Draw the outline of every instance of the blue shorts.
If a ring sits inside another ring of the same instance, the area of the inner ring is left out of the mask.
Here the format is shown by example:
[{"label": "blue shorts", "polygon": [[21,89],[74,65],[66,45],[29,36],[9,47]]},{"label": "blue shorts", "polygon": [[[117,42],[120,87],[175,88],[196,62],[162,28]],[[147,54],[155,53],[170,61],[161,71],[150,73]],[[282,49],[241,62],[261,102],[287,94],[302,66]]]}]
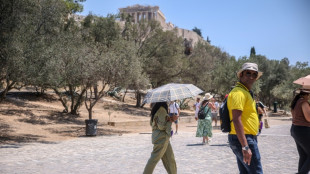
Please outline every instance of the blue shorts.
[{"label": "blue shorts", "polygon": [[[173,115],[177,115],[177,113],[169,113],[169,116],[172,117]],[[178,124],[178,119],[175,121],[173,122],[176,124]]]}]

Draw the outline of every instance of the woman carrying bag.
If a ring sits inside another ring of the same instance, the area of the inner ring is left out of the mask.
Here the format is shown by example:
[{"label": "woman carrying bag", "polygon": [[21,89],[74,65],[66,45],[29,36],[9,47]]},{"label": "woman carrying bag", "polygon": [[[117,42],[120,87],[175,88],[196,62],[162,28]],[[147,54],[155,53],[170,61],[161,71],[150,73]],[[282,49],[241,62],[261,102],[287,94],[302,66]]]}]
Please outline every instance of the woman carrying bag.
[{"label": "woman carrying bag", "polygon": [[300,89],[300,93],[296,95],[291,104],[292,118],[291,136],[293,137],[296,143],[299,156],[298,173],[303,174],[307,174],[310,170],[310,108],[310,104],[308,100],[310,99],[310,89]]},{"label": "woman carrying bag", "polygon": [[197,126],[196,137],[203,137],[202,145],[208,144],[211,140],[212,134],[212,124],[211,113],[211,109],[215,109],[215,105],[208,101],[212,98],[214,97],[209,93],[206,93],[206,94],[200,106],[199,112],[201,111],[203,112],[203,116],[199,116],[202,114],[198,113],[198,122]]}]

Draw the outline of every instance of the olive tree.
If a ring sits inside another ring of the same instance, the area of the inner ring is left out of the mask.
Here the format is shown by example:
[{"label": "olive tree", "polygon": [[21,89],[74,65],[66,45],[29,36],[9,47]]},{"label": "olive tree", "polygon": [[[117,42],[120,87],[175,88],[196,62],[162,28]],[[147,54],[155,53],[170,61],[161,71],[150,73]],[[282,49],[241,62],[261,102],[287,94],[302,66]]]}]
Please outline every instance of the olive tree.
[{"label": "olive tree", "polygon": [[29,85],[44,87],[48,82],[47,77],[49,72],[46,70],[45,65],[52,56],[53,39],[58,38],[58,34],[62,29],[63,23],[67,20],[68,13],[73,12],[69,8],[74,8],[77,12],[81,7],[78,1],[72,2],[69,0],[40,0],[36,1],[26,0],[18,0],[6,1],[0,0],[0,30],[1,34],[0,39],[0,57],[1,61],[0,70],[0,80],[1,86],[0,90],[1,100],[5,98],[6,93],[13,88]]},{"label": "olive tree", "polygon": [[[149,75],[145,70],[145,68],[143,68],[145,64],[144,60],[147,59],[146,54],[144,54],[147,41],[152,37],[154,36],[157,31],[162,30],[158,22],[154,20],[148,20],[146,22],[143,18],[139,23],[132,23],[131,16],[124,16],[124,13],[122,17],[124,20],[125,18],[125,23],[121,33],[122,38],[129,42],[132,42],[133,46],[135,50],[136,58],[139,63],[138,67],[142,67],[141,75],[135,77],[137,77],[138,78],[133,78],[134,80],[127,84],[126,92],[128,87],[135,90],[136,92],[136,106],[139,107],[144,105],[141,105],[141,101],[143,93],[142,90],[146,88],[147,84],[148,82],[149,84]],[[140,71],[140,68],[136,69],[136,70]]]},{"label": "olive tree", "polygon": [[32,25],[30,20],[34,18],[37,5],[33,2],[29,0],[24,1],[20,0],[9,1],[1,0],[0,3],[0,61],[0,101],[4,100],[8,92],[15,87],[17,87],[19,81],[22,79],[25,60],[24,53],[25,42],[29,37],[29,31],[28,30]]},{"label": "olive tree", "polygon": [[115,21],[115,16],[109,15],[106,17],[99,17],[90,14],[90,15],[86,17],[83,24],[84,30],[84,41],[93,46],[94,52],[91,53],[92,57],[89,66],[91,70],[87,79],[83,85],[87,89],[85,105],[89,113],[89,118],[92,119],[92,109],[100,98],[104,97],[108,90],[117,86],[125,88],[141,88],[147,84],[147,78],[143,74],[140,60],[137,54],[137,45],[129,39],[122,37],[120,27]]}]

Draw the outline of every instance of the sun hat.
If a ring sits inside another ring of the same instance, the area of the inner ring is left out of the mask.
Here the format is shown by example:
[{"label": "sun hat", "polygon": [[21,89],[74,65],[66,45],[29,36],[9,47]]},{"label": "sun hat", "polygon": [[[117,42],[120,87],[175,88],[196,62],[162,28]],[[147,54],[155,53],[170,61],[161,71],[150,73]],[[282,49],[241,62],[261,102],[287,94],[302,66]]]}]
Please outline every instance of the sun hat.
[{"label": "sun hat", "polygon": [[303,85],[301,88],[298,88],[294,90],[294,95],[299,94],[302,92],[305,93],[310,94],[310,86]]},{"label": "sun hat", "polygon": [[214,97],[209,93],[206,93],[204,97],[203,96],[203,100],[209,100]]},{"label": "sun hat", "polygon": [[256,63],[252,63],[248,62],[243,64],[241,69],[237,72],[237,77],[240,78],[241,73],[246,70],[250,70],[258,72],[258,75],[256,79],[257,81],[263,73],[259,71],[258,70],[258,65]]},{"label": "sun hat", "polygon": [[301,89],[300,87],[300,91],[304,92],[305,93],[310,93],[310,86],[304,85],[303,85]]}]

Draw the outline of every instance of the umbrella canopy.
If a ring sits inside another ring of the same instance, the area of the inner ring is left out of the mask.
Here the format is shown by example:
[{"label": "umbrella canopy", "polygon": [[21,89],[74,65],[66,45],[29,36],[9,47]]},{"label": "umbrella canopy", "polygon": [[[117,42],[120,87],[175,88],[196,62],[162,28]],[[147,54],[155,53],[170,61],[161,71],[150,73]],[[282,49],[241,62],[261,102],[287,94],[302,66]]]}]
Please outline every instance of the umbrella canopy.
[{"label": "umbrella canopy", "polygon": [[152,103],[170,101],[179,100],[181,99],[193,97],[203,92],[202,90],[195,86],[191,84],[186,84],[170,83],[154,89],[148,92],[147,93],[144,99],[143,103]]},{"label": "umbrella canopy", "polygon": [[306,75],[308,76],[302,77],[294,81],[293,83],[298,84],[303,86],[303,88],[309,88],[310,86],[310,75]]}]

